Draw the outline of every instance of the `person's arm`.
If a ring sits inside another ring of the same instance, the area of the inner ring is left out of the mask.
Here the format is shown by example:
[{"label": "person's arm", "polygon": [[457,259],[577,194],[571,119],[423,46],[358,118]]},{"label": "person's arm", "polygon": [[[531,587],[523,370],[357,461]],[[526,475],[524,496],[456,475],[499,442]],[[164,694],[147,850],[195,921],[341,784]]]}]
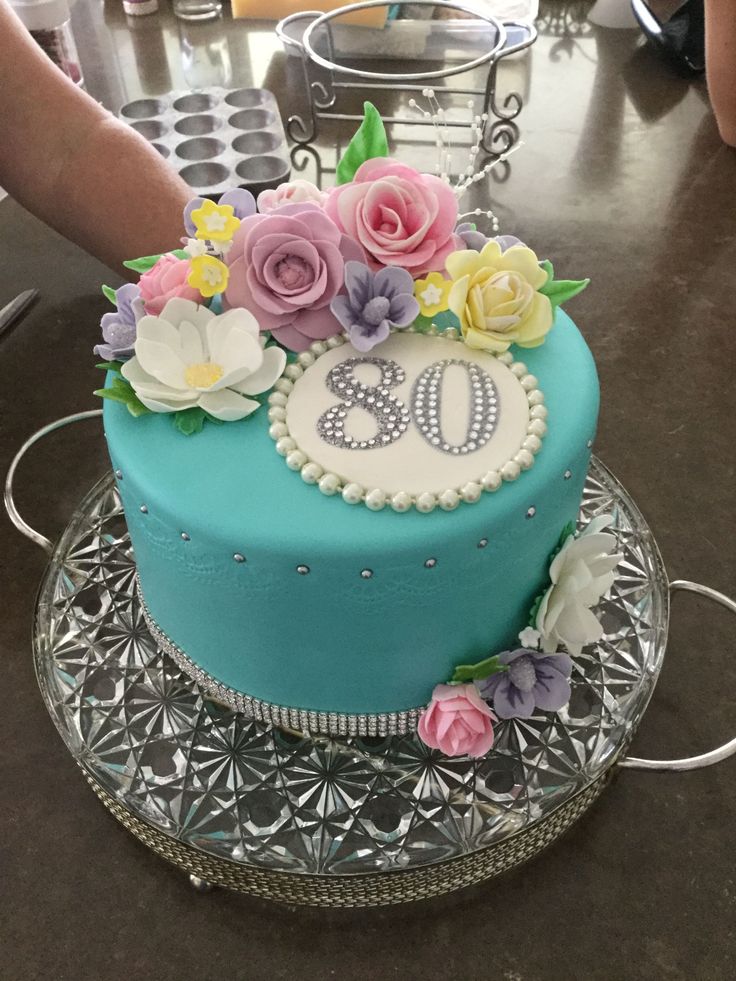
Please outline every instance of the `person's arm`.
[{"label": "person's arm", "polygon": [[706,69],[708,89],[712,105],[721,137],[729,145],[736,146],[736,7],[732,0],[705,0]]},{"label": "person's arm", "polygon": [[0,183],[22,206],[122,274],[122,260],[178,248],[183,230],[181,210],[194,193],[139,134],[117,120],[65,76],[39,48],[4,0],[0,0]]}]

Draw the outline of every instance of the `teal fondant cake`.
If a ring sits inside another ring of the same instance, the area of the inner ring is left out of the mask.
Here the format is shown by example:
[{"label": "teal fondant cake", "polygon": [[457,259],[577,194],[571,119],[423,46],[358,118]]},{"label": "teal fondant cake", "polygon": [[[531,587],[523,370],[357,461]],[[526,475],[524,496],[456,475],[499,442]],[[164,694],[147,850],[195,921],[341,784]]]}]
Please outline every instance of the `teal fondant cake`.
[{"label": "teal fondant cake", "polygon": [[132,262],[142,279],[109,295],[118,308],[103,319],[105,430],[137,564],[140,597],[148,626],[161,646],[213,696],[273,724],[321,732],[383,734],[418,729],[422,740],[448,754],[482,755],[491,747],[495,719],[560,709],[568,699],[571,658],[602,632],[592,608],[611,583],[618,558],[602,517],[578,535],[575,527],[598,414],[598,384],[593,358],[578,330],[558,306],[586,283],[555,280],[552,266],[515,238],[483,236],[473,225],[458,224],[457,194],[442,180],[381,157],[369,159],[328,195],[299,180],[255,201],[246,191],[231,192],[217,204],[197,198],[185,211],[185,249]]}]

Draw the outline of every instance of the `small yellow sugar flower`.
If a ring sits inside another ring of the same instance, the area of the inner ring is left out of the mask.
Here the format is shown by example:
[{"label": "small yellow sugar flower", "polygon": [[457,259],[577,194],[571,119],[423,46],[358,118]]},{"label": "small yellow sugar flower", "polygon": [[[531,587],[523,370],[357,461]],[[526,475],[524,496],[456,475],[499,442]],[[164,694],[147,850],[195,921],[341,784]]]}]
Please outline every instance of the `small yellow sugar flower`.
[{"label": "small yellow sugar flower", "polygon": [[228,284],[229,270],[226,264],[213,256],[207,255],[193,257],[190,261],[190,272],[187,279],[189,285],[200,292],[203,297],[211,297],[224,291]]},{"label": "small yellow sugar flower", "polygon": [[221,243],[228,242],[232,239],[240,224],[240,219],[234,216],[234,208],[229,205],[218,205],[206,198],[201,207],[192,211],[190,217],[196,228],[196,238]]},{"label": "small yellow sugar flower", "polygon": [[452,282],[444,277],[441,273],[436,271],[429,273],[426,279],[415,280],[414,294],[419,304],[421,314],[427,318],[431,318],[448,309],[449,304],[448,300]]}]

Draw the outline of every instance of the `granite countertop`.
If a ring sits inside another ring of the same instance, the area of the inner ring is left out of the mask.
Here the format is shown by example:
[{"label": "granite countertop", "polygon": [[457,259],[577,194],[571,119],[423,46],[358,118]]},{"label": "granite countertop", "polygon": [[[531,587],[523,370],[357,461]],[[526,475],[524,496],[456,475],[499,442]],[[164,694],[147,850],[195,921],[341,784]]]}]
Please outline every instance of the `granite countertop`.
[{"label": "granite countertop", "polygon": [[[561,840],[532,863],[492,882],[445,899],[397,909],[337,912],[282,909],[226,891],[197,895],[182,876],[127,834],[97,802],[55,731],[36,688],[29,631],[45,558],[2,517],[2,658],[7,672],[0,755],[3,978],[13,979],[299,978],[506,979],[723,979],[735,976],[736,759],[702,771],[679,774],[621,772],[593,809]],[[513,157],[508,180],[489,184],[501,226],[553,257],[558,275],[591,277],[591,287],[568,307],[594,352],[601,375],[602,407],[596,451],[637,501],[656,536],[671,579],[687,577],[735,595],[733,370],[736,360],[732,297],[736,262],[736,152],[720,143],[703,84],[678,79],[640,44],[637,32],[596,29],[578,19],[584,3],[541,3],[540,40],[527,58],[510,65],[501,82],[521,88],[527,102],[520,120],[525,146]],[[118,282],[111,273],[5,198],[0,203],[5,248],[0,269],[0,306],[26,287],[39,286],[42,297],[18,327],[0,341],[0,471],[28,435],[53,418],[96,406],[92,349],[105,303],[98,285]],[[159,16],[126,20],[119,3],[78,0],[74,20],[88,90],[115,111],[127,100],[187,87],[266,85],[289,112],[303,97],[299,63],[286,58],[268,22],[220,21],[185,26],[164,9]],[[668,758],[701,753],[736,734],[736,662],[729,614],[685,595],[675,601],[667,656],[657,691],[633,747],[635,755]],[[30,522],[51,537],[59,534],[80,498],[108,465],[99,426],[56,434],[31,454],[19,474],[18,502]],[[399,152],[419,165],[431,151],[403,128]],[[318,145],[325,170],[334,164],[334,141],[350,132],[332,127]],[[315,156],[297,155],[306,177],[314,177]]]}]

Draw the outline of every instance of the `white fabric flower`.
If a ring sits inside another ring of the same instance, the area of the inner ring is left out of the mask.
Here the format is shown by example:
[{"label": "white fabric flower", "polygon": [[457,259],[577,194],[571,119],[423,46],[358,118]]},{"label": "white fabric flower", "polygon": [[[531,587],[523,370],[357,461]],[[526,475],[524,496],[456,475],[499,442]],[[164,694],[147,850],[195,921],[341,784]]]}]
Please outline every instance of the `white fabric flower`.
[{"label": "white fabric flower", "polygon": [[269,390],[283,371],[286,360],[286,352],[275,346],[266,348],[255,317],[246,309],[236,308],[218,316],[205,307],[183,298],[171,298],[158,316],[143,316],[138,323],[134,357],[122,366],[122,374],[129,381],[142,403],[153,412],[169,413],[198,406],[213,416],[224,421],[240,420],[259,408],[260,402],[247,397]]},{"label": "white fabric flower", "polygon": [[602,626],[590,608],[598,602],[615,581],[614,569],[622,558],[621,554],[613,553],[616,543],[615,536],[601,532],[613,521],[610,515],[604,515],[593,519],[579,537],[569,536],[551,563],[549,573],[552,584],[543,597],[536,618],[536,626],[541,635],[542,649],[545,653],[554,653],[562,644],[571,655],[578,655],[584,645],[597,641],[602,635]]}]

